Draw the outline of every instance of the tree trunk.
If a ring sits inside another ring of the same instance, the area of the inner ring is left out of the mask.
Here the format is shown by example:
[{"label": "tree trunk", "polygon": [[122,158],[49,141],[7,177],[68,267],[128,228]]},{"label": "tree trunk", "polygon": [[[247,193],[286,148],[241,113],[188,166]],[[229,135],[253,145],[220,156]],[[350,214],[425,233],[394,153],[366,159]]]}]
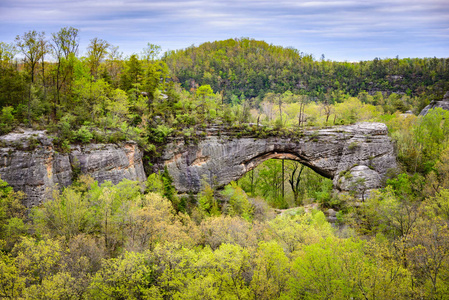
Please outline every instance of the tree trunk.
[{"label": "tree trunk", "polygon": [[282,159],[282,200],[284,200],[285,193],[285,189],[283,188],[285,188],[284,179],[285,181],[284,172],[284,159]]}]

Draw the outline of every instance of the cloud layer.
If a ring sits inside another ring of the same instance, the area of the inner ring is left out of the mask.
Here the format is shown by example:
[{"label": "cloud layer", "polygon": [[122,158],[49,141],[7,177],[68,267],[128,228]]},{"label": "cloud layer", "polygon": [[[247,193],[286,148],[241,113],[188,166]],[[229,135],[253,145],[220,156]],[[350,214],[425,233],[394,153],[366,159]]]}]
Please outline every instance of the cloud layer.
[{"label": "cloud layer", "polygon": [[342,0],[330,1],[278,0],[249,0],[243,1],[195,0],[191,1],[169,0],[147,1],[143,0],[125,1],[110,0],[83,1],[61,0],[1,0],[0,5],[0,41],[9,42],[13,41],[14,37],[32,29],[46,32],[47,36],[65,26],[72,26],[80,29],[81,41],[81,49],[85,49],[91,38],[98,37],[118,46],[126,54],[140,51],[148,42],[161,45],[164,50],[184,48],[193,44],[197,45],[204,42],[236,37],[250,37],[263,40],[277,45],[290,46],[318,57],[323,54],[329,59],[354,61],[379,57],[449,57],[449,6],[446,0],[398,0],[362,1]]}]

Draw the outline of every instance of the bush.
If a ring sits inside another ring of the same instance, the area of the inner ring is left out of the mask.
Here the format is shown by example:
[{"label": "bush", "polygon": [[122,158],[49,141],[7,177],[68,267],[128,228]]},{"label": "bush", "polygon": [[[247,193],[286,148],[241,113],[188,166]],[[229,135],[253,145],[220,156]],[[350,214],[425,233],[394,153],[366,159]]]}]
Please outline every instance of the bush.
[{"label": "bush", "polygon": [[15,123],[15,119],[12,112],[13,112],[13,107],[9,106],[5,107],[3,107],[0,116],[0,134],[4,134],[8,133],[12,130]]},{"label": "bush", "polygon": [[75,118],[74,116],[70,114],[65,114],[58,123],[59,139],[64,140],[72,141],[73,137],[74,137],[74,133],[72,129],[72,124],[76,123],[75,122]]},{"label": "bush", "polygon": [[71,148],[70,143],[68,140],[64,140],[63,142],[62,140],[61,147],[62,152],[66,153],[70,152]]},{"label": "bush", "polygon": [[222,194],[228,198],[228,206],[227,211],[230,216],[240,216],[248,221],[251,221],[253,217],[253,208],[245,192],[235,182],[231,182],[230,185],[226,186]]},{"label": "bush", "polygon": [[76,139],[83,143],[88,143],[92,140],[93,136],[93,135],[86,126],[82,126],[76,133]]},{"label": "bush", "polygon": [[202,214],[206,216],[214,215],[218,215],[220,214],[217,201],[214,196],[214,191],[212,187],[205,180],[203,183],[204,187],[200,194],[199,193],[198,202],[198,207]]},{"label": "bush", "polygon": [[158,125],[155,129],[151,130],[153,131],[152,140],[158,143],[160,143],[164,142],[166,137],[170,134],[172,133],[173,129],[164,125]]}]

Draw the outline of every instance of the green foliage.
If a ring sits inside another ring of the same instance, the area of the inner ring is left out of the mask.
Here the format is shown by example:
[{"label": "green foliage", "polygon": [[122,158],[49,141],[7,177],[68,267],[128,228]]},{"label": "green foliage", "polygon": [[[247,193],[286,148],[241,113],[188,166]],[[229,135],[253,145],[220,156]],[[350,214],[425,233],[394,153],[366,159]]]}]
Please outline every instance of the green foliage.
[{"label": "green foliage", "polygon": [[440,108],[437,108],[432,110],[425,116],[419,120],[413,130],[418,149],[421,151],[421,157],[419,157],[423,163],[423,171],[428,173],[434,165],[442,150],[447,146],[449,131],[449,112]]},{"label": "green foliage", "polygon": [[10,106],[2,107],[2,111],[0,115],[0,134],[4,134],[8,133],[12,130],[15,123],[15,119],[13,113],[14,108]]},{"label": "green foliage", "polygon": [[93,135],[90,131],[87,126],[81,126],[79,130],[75,133],[75,138],[82,143],[88,143],[92,140],[93,136]]},{"label": "green foliage", "polygon": [[333,186],[332,181],[328,180],[324,180],[318,190],[316,190],[314,194],[317,201],[319,203],[324,207],[334,207],[334,208],[339,205],[335,205],[337,204],[332,197],[332,192]]},{"label": "green foliage", "polygon": [[[197,199],[179,198],[167,169],[148,177],[144,194],[141,184],[126,180],[116,185],[106,182],[100,185],[91,178],[82,176],[75,161],[73,167],[74,185],[53,193],[53,197],[27,214],[21,202],[24,195],[15,192],[4,181],[0,182],[0,298],[79,299],[322,299],[444,299],[448,292],[449,280],[448,188],[449,176],[448,112],[436,108],[423,117],[398,114],[410,109],[416,114],[431,101],[441,99],[441,92],[449,89],[447,59],[377,59],[356,63],[320,61],[295,49],[276,46],[246,38],[214,42],[167,53],[159,60],[160,47],[149,43],[140,58],[135,54],[123,60],[117,48],[98,38],[92,39],[85,58],[77,57],[79,42],[78,29],[63,28],[46,41],[43,33],[31,31],[17,37],[16,45],[26,59],[23,64],[14,62],[14,45],[0,42],[0,133],[5,134],[21,123],[51,132],[58,151],[69,152],[71,143],[106,143],[132,139],[155,156],[169,136],[183,135],[185,143],[194,143],[210,134],[208,124],[213,124],[220,134],[255,137],[284,136],[294,141],[303,136],[303,126],[321,127],[375,120],[387,123],[391,136],[397,143],[397,151],[404,173],[391,175],[384,190],[371,191],[368,199],[355,199],[353,195],[332,195],[333,182],[293,162],[269,160],[217,194],[209,184],[205,184]],[[310,208],[311,202],[318,202],[321,208],[337,209],[338,226],[332,227],[322,212]],[[47,63],[47,42],[51,44],[54,61]],[[292,210],[274,212],[273,208],[286,208],[306,204]],[[354,193],[365,183],[354,181]],[[359,145],[349,144],[349,150],[357,150]],[[351,180],[349,172],[338,176]],[[316,142],[318,137],[312,134],[309,142]],[[226,214],[220,215],[220,206]]]},{"label": "green foliage", "polygon": [[[441,90],[447,90],[448,71],[445,67],[447,59],[443,58],[391,59],[375,59],[371,61],[362,61],[357,63],[337,62],[326,60],[314,60],[312,56],[301,52],[296,49],[270,45],[267,42],[246,38],[209,42],[182,50],[167,52],[163,58],[181,84],[188,90],[192,81],[200,85],[208,84],[216,91],[223,91],[227,103],[240,104],[239,96],[243,94],[247,99],[259,96],[263,96],[270,92],[281,93],[288,91],[295,93],[305,93],[313,97],[323,97],[326,93],[338,102],[342,102],[340,92],[354,96],[360,95],[363,102],[381,104],[382,97],[377,96],[372,99],[363,92],[370,91],[400,92],[415,95],[420,94],[420,87],[423,83],[435,87],[440,86],[447,86]],[[392,99],[388,105],[394,109],[406,110],[407,106],[399,98]],[[397,80],[395,75],[401,75]]]},{"label": "green foliage", "polygon": [[[147,289],[152,282],[152,268],[147,262],[145,253],[127,252],[121,257],[104,261],[101,269],[95,275],[92,281],[91,286],[90,297],[97,299],[140,299],[150,297],[153,299],[162,298],[159,293],[157,288]],[[158,298],[152,298],[156,296]]]},{"label": "green foliage", "polygon": [[289,261],[282,248],[278,243],[274,241],[268,242],[260,242],[258,246],[256,257],[254,259],[256,265],[255,266],[254,273],[252,277],[251,286],[257,299],[278,299],[284,292],[288,290],[287,283],[290,276],[290,270]]},{"label": "green foliage", "polygon": [[173,185],[173,180],[168,171],[167,167],[165,165],[164,171],[161,175],[163,186],[164,191],[163,194],[165,197],[171,201],[174,207],[177,211],[185,211],[186,207],[185,208],[186,203],[179,199],[177,195],[177,192]]},{"label": "green foliage", "polygon": [[156,128],[152,129],[153,134],[152,134],[151,138],[154,142],[158,143],[162,143],[165,141],[166,137],[170,135],[173,130],[173,129],[164,125],[158,125]]},{"label": "green foliage", "polygon": [[164,190],[164,183],[161,175],[156,173],[152,173],[147,177],[146,184],[146,192],[150,192],[154,193],[163,194]]},{"label": "green foliage", "polygon": [[9,251],[20,238],[27,231],[28,227],[25,223],[26,209],[21,202],[24,195],[22,192],[14,192],[12,188],[4,181],[0,179],[0,240],[2,240],[6,243],[2,246]]},{"label": "green foliage", "polygon": [[293,253],[301,248],[303,245],[312,244],[327,236],[331,236],[333,231],[330,225],[321,211],[314,211],[311,213],[305,214],[303,213],[291,215],[281,215],[270,221],[268,223],[270,229],[277,238],[276,239],[287,253]]},{"label": "green foliage", "polygon": [[408,235],[415,226],[419,215],[418,208],[419,204],[412,201],[415,199],[409,197],[405,198],[401,197],[402,195],[397,196],[393,189],[390,187],[384,191],[378,192],[373,192],[373,195],[363,204],[362,209],[365,218],[364,220],[366,229],[376,232],[381,232],[389,236],[398,238]]},{"label": "green foliage", "polygon": [[272,206],[280,208],[286,208],[287,204],[283,198],[281,193],[284,180],[282,177],[282,166],[281,161],[277,160],[269,160],[265,162],[262,168],[258,173],[258,186],[260,190],[260,195],[264,197]]},{"label": "green foliage", "polygon": [[231,182],[230,185],[227,185],[222,193],[227,199],[228,204],[227,209],[227,213],[231,216],[240,216],[249,222],[253,216],[253,208],[247,197],[246,193],[234,182]]},{"label": "green foliage", "polygon": [[403,117],[396,115],[383,118],[387,123],[394,139],[398,142],[398,158],[403,164],[407,171],[413,173],[417,172],[423,174],[427,174],[433,170],[438,159],[448,144],[448,122],[449,112],[439,108],[430,110],[424,117],[417,118],[413,117]]},{"label": "green foliage", "polygon": [[199,195],[198,196],[198,208],[201,212],[203,214],[206,216],[215,216],[220,214],[218,203],[214,196],[214,190],[210,185],[210,184],[205,181],[203,183],[203,188]]},{"label": "green foliage", "polygon": [[356,298],[374,299],[381,298],[406,298],[409,292],[408,288],[410,281],[407,271],[396,264],[390,264],[366,254],[366,247],[364,241],[349,239],[339,239],[328,237],[314,244],[308,245],[302,248],[294,262],[293,269],[294,274],[289,282],[291,290],[288,296],[292,298],[303,297],[307,299],[318,299],[333,298],[337,299]]}]

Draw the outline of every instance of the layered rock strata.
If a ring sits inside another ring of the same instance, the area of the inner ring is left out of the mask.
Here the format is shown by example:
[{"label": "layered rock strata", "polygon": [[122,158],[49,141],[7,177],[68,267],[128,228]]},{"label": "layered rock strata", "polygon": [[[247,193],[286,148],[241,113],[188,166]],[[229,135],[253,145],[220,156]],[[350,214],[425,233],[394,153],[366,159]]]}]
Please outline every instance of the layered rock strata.
[{"label": "layered rock strata", "polygon": [[295,160],[311,168],[323,176],[332,179],[335,189],[341,191],[350,191],[355,190],[362,195],[372,189],[382,187],[388,170],[397,167],[396,158],[393,143],[387,135],[388,131],[386,125],[381,123],[361,123],[353,125],[336,127],[318,130],[307,130],[299,137],[237,138],[233,135],[222,132],[209,134],[197,144],[185,144],[184,139],[174,139],[168,143],[162,155],[163,166],[167,168],[174,181],[175,188],[182,193],[192,192],[196,193],[200,191],[203,178],[217,187],[222,187],[229,183],[238,179],[264,161],[271,158]]},{"label": "layered rock strata", "polygon": [[56,188],[68,186],[77,175],[82,174],[90,175],[101,184],[106,181],[110,181],[115,184],[126,178],[132,180],[146,180],[142,160],[142,153],[135,142],[126,142],[121,145],[109,144],[71,145],[70,153],[60,153],[55,150],[52,139],[48,137],[44,131],[21,130],[21,132],[8,134],[0,137],[0,177],[15,189],[23,191],[26,195],[24,203],[28,208],[40,204]]}]

